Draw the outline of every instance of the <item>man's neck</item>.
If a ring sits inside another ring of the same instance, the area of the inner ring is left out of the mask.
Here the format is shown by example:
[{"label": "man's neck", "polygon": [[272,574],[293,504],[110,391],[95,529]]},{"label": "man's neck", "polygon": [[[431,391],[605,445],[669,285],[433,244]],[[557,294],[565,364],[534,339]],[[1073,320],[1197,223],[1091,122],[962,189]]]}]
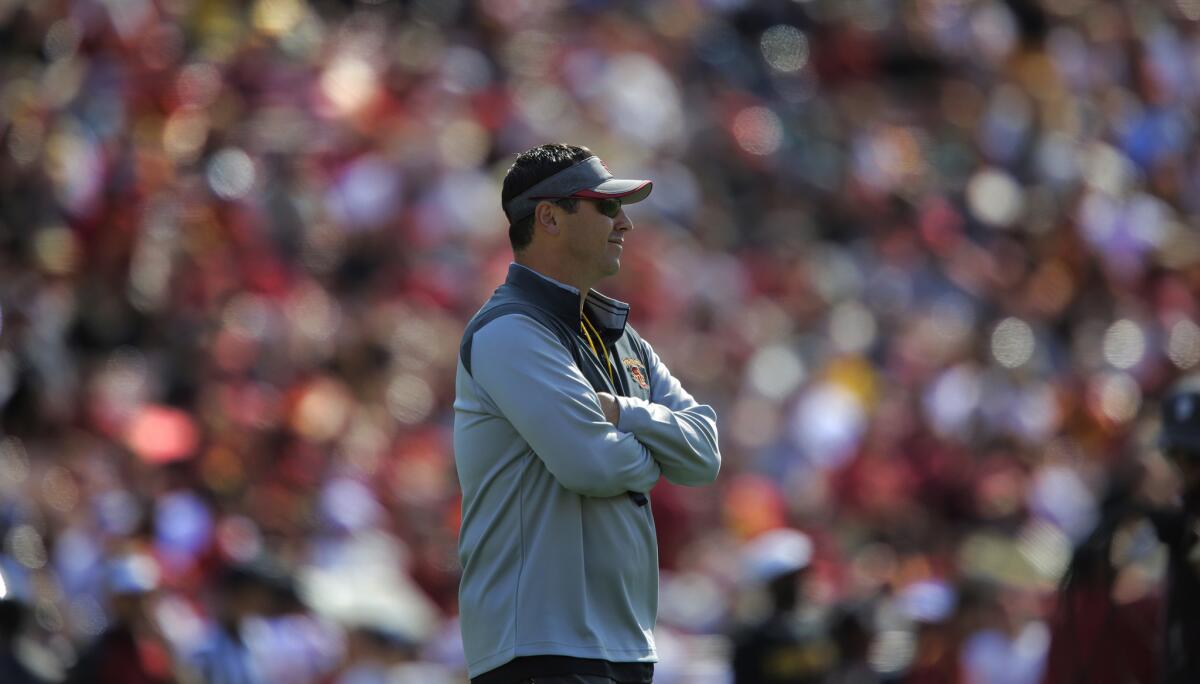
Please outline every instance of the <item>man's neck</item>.
[{"label": "man's neck", "polygon": [[558,283],[575,288],[579,293],[579,314],[582,319],[584,305],[587,295],[591,288],[591,284],[582,282],[582,278],[575,274],[570,273],[556,263],[529,258],[526,254],[513,257],[516,263]]}]

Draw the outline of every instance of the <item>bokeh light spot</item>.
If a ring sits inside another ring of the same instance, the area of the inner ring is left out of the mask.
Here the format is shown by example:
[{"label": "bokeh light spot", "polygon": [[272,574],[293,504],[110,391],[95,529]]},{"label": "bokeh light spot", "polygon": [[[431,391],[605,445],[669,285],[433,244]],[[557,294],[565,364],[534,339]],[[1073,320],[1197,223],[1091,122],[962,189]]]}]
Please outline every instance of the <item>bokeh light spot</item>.
[{"label": "bokeh light spot", "polygon": [[1100,413],[1115,423],[1122,424],[1132,420],[1137,414],[1141,406],[1142,392],[1137,382],[1128,373],[1118,372],[1099,376],[1091,382],[1091,398]]},{"label": "bokeh light spot", "polygon": [[806,372],[803,362],[790,347],[783,345],[769,345],[756,352],[748,364],[747,377],[752,387],[763,396],[770,399],[781,400],[790,395],[805,380]]},{"label": "bokeh light spot", "polygon": [[1167,344],[1167,355],[1176,367],[1183,370],[1190,369],[1200,363],[1200,326],[1188,319],[1177,321],[1171,328]]},{"label": "bokeh light spot", "polygon": [[778,436],[781,422],[780,410],[777,401],[759,397],[748,396],[738,400],[734,406],[730,423],[731,437],[743,447],[752,449],[764,447]]},{"label": "bokeh light spot", "polygon": [[806,65],[809,57],[809,46],[806,36],[796,28],[788,25],[777,25],[769,28],[764,32],[760,40],[760,48],[767,63],[777,71],[788,73],[798,71]]},{"label": "bokeh light spot", "polygon": [[325,378],[313,382],[305,390],[296,407],[292,420],[293,427],[302,435],[309,439],[319,442],[328,441],[341,433],[348,421],[352,408],[352,399],[342,384],[332,379]]},{"label": "bokeh light spot", "polygon": [[213,191],[223,199],[231,200],[241,198],[249,192],[255,183],[256,173],[254,163],[244,151],[236,148],[225,148],[212,157],[207,167],[207,180]]},{"label": "bokeh light spot", "polygon": [[1037,521],[1028,525],[1020,534],[1017,544],[1018,551],[1044,580],[1052,584],[1057,583],[1067,568],[1071,557],[1072,547],[1070,538],[1055,525],[1044,521]]},{"label": "bokeh light spot", "polygon": [[393,378],[388,386],[386,395],[387,407],[392,416],[398,421],[405,424],[416,424],[427,418],[434,406],[435,396],[428,383],[422,378],[416,375],[406,373],[402,373]]},{"label": "bokeh light spot", "polygon": [[835,345],[843,352],[853,354],[863,353],[874,344],[877,334],[877,326],[876,321],[870,310],[857,301],[847,301],[837,305],[830,314],[830,336]]},{"label": "bokeh light spot", "polygon": [[438,137],[438,147],[444,161],[450,167],[467,169],[479,167],[484,161],[491,147],[491,138],[486,129],[475,120],[463,118],[455,120],[445,127]]},{"label": "bokeh light spot", "polygon": [[141,408],[131,421],[126,434],[126,442],[129,448],[145,460],[152,463],[162,463],[178,460],[191,455],[197,445],[199,437],[197,428],[189,415],[183,411],[163,406],[150,405]]},{"label": "bokeh light spot", "polygon": [[60,466],[53,466],[44,475],[42,483],[42,493],[47,504],[52,508],[61,512],[69,512],[73,510],[79,499],[79,488],[75,482],[74,476],[67,470]]},{"label": "bokeh light spot", "polygon": [[267,35],[278,36],[290,31],[303,19],[306,9],[302,0],[257,0],[252,11],[252,20],[255,27]]},{"label": "bokeh light spot", "polygon": [[1104,143],[1096,142],[1082,152],[1080,166],[1084,171],[1085,180],[1089,186],[1108,195],[1117,196],[1124,192],[1133,179],[1135,173],[1132,161],[1114,147]]},{"label": "bokeh light spot", "polygon": [[351,55],[343,55],[333,60],[321,77],[321,89],[342,115],[352,113],[363,107],[374,97],[377,86],[377,77],[374,69],[364,59]]},{"label": "bokeh light spot", "polygon": [[64,275],[74,271],[80,259],[81,248],[73,230],[64,226],[55,226],[39,230],[34,236],[34,252],[37,262],[46,272],[57,275]]},{"label": "bokeh light spot", "polygon": [[916,650],[916,639],[914,634],[908,630],[896,629],[886,629],[880,631],[871,642],[868,657],[868,661],[872,670],[876,672],[888,674],[902,672],[912,663]]},{"label": "bokeh light spot", "polygon": [[1016,18],[1007,5],[999,2],[983,2],[976,6],[970,19],[970,28],[974,36],[975,42],[981,50],[983,55],[995,61],[1000,61],[1012,52],[1017,42],[1019,31]]},{"label": "bokeh light spot", "polygon": [[315,341],[326,341],[333,337],[341,325],[341,309],[337,300],[329,295],[321,286],[314,285],[300,289],[287,305],[286,314],[291,325],[304,336]]},{"label": "bokeh light spot", "polygon": [[608,123],[617,134],[622,134],[642,143],[656,147],[679,141],[686,127],[681,93],[675,76],[649,55],[636,52],[628,52],[614,57],[603,72],[596,95],[602,98]]},{"label": "bokeh light spot", "polygon": [[1191,21],[1200,21],[1200,0],[1175,0],[1175,4],[1182,16]]},{"label": "bokeh light spot", "polygon": [[170,115],[163,126],[163,147],[167,154],[177,162],[186,163],[195,160],[202,150],[209,134],[209,118],[204,112],[193,109],[180,109]]},{"label": "bokeh light spot", "polygon": [[43,48],[47,57],[52,61],[68,57],[76,53],[82,37],[82,29],[75,17],[67,17],[53,23],[47,31],[43,43]]},{"label": "bokeh light spot", "polygon": [[971,419],[978,408],[983,390],[983,382],[975,368],[964,363],[942,372],[928,388],[923,398],[923,404],[933,428],[939,434],[946,436],[959,436],[967,434]]},{"label": "bokeh light spot", "polygon": [[29,459],[23,444],[18,438],[10,437],[0,441],[0,489],[11,490],[23,483],[29,475]]},{"label": "bokeh light spot", "polygon": [[996,361],[1001,365],[1007,368],[1016,368],[1022,366],[1032,358],[1036,346],[1033,332],[1030,326],[1022,320],[1010,317],[1003,320],[995,327],[991,339],[991,352]]},{"label": "bokeh light spot", "polygon": [[45,134],[45,127],[40,119],[33,117],[20,117],[13,121],[9,129],[7,146],[10,157],[20,165],[24,166],[32,163],[37,160],[42,151]]},{"label": "bokeh light spot", "polygon": [[982,222],[995,227],[1008,227],[1015,223],[1023,212],[1025,200],[1021,187],[1009,174],[997,169],[987,169],[977,173],[969,180],[966,193],[970,212]]},{"label": "bokeh light spot", "polygon": [[6,547],[13,558],[24,567],[35,570],[45,566],[47,559],[46,550],[42,536],[35,528],[29,525],[19,525],[10,532],[6,541]]},{"label": "bokeh light spot", "polygon": [[103,608],[96,599],[89,597],[83,597],[72,601],[69,607],[70,622],[85,636],[94,637],[100,634],[108,624],[106,615]]},{"label": "bokeh light spot", "polygon": [[442,56],[441,71],[444,87],[454,93],[474,93],[482,90],[490,84],[493,78],[491,60],[479,50],[462,45],[457,45],[447,48]]},{"label": "bokeh light spot", "polygon": [[1145,335],[1139,326],[1131,320],[1123,319],[1115,322],[1108,328],[1103,339],[1103,354],[1106,361],[1116,368],[1124,370],[1134,367],[1142,360],[1146,346]]},{"label": "bokeh light spot", "polygon": [[838,467],[852,456],[866,427],[867,415],[862,402],[851,389],[835,382],[825,382],[808,389],[793,410],[790,422],[790,436],[801,448],[812,463],[824,468]]},{"label": "bokeh light spot", "polygon": [[771,155],[779,149],[783,141],[783,126],[778,116],[766,107],[755,106],[743,109],[734,117],[732,130],[736,141],[741,148],[751,154],[761,156]]},{"label": "bokeh light spot", "polygon": [[33,612],[34,620],[37,625],[49,633],[56,633],[63,629],[64,621],[61,611],[55,603],[48,599],[43,600],[39,600],[35,603]]}]

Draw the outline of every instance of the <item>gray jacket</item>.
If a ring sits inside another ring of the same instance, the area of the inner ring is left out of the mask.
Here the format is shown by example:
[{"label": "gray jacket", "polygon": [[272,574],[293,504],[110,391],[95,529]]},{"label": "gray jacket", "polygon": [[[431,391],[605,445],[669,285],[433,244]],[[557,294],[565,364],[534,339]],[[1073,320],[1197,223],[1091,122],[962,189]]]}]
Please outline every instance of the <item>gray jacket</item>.
[{"label": "gray jacket", "polygon": [[[611,365],[597,359],[579,333],[578,291],[513,263],[506,281],[473,319],[464,334],[456,380],[454,439],[455,460],[462,491],[460,618],[469,674],[473,678],[520,656],[557,655],[621,662],[655,662],[653,633],[658,601],[658,557],[653,518],[645,496],[661,476],[680,485],[712,483],[720,467],[715,411],[691,398],[653,351],[626,323],[628,306],[591,290],[584,310],[604,339]],[[616,427],[605,420],[596,392],[605,391],[619,397],[620,418]]]}]

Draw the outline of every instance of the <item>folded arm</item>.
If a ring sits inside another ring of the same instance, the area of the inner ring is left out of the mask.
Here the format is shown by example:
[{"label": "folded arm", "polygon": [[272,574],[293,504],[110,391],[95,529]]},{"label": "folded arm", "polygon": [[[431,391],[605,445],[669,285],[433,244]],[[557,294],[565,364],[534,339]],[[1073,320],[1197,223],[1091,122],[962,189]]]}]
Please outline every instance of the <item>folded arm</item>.
[{"label": "folded arm", "polygon": [[650,450],[650,454],[659,465],[663,476],[675,484],[693,486],[711,483],[716,479],[721,463],[715,412],[710,406],[697,403],[694,399],[671,374],[650,346],[646,345],[651,366],[648,370],[651,396],[649,401],[640,398],[616,397],[619,408],[618,428],[633,435]]},{"label": "folded arm", "polygon": [[512,314],[497,318],[476,332],[472,349],[472,376],[561,485],[584,496],[605,497],[649,491],[660,477],[660,467],[635,435],[621,431],[606,421],[595,392],[554,334],[526,315]]}]

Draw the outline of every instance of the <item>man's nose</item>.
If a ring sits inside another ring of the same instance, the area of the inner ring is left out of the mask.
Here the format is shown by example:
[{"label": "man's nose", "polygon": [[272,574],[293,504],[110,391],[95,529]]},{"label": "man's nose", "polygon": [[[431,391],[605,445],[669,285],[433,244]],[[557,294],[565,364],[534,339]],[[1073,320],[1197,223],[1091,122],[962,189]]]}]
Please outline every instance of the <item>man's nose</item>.
[{"label": "man's nose", "polygon": [[618,214],[614,221],[614,229],[623,232],[634,229],[634,225],[625,212],[623,208],[618,213]]}]

